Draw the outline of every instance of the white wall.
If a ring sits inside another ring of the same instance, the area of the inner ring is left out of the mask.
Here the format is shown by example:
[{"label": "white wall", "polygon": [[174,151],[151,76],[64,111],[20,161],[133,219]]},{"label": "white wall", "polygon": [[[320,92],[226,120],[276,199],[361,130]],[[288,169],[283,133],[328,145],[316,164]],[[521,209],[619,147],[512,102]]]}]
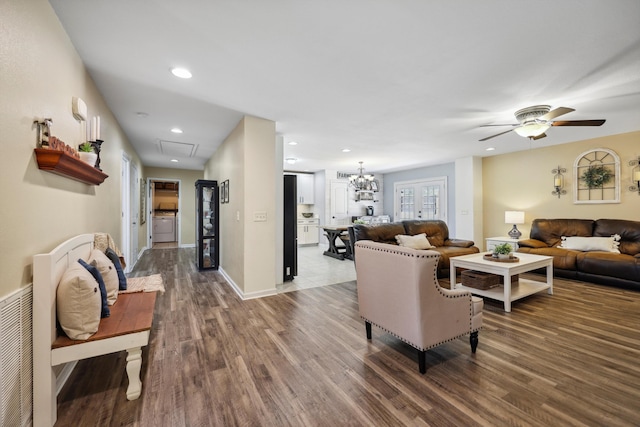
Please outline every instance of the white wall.
[{"label": "white wall", "polygon": [[[485,157],[483,161],[483,177],[484,237],[502,236],[506,234],[512,226],[504,223],[504,210],[521,210],[525,212],[525,224],[517,226],[524,238],[528,238],[532,220],[538,218],[572,218],[591,219],[608,218],[640,221],[640,194],[627,190],[631,183],[631,168],[628,163],[640,156],[640,131],[629,133],[528,150],[499,156]],[[573,198],[573,188],[576,184],[573,179],[572,168],[575,160],[582,152],[597,148],[607,148],[616,152],[620,158],[621,186],[620,203],[592,204],[575,204]],[[567,194],[559,198],[551,194],[553,187],[553,169],[559,166],[567,169],[565,179]]]},{"label": "white wall", "polygon": [[[276,171],[276,147],[275,122],[253,117],[244,117],[219,148],[205,166],[204,179],[221,181],[229,180],[230,192],[228,203],[220,205],[220,266],[242,297],[249,298],[274,293],[278,277],[276,273],[277,221],[282,221],[282,216],[277,215],[278,192],[277,181],[282,179],[282,170]],[[256,212],[266,212],[268,221],[262,222],[253,221]]]},{"label": "white wall", "polygon": [[[111,234],[121,250],[121,223],[120,174],[122,151],[126,152],[143,176],[143,169],[138,157],[126,138],[104,101],[48,2],[44,0],[2,0],[0,4],[0,59],[0,145],[3,149],[0,164],[2,173],[0,221],[0,269],[2,276],[0,283],[0,297],[30,283],[32,275],[31,267],[33,254],[48,252],[63,241],[74,235],[99,231]],[[73,146],[80,144],[85,138],[84,127],[72,117],[71,106],[73,96],[82,98],[87,104],[89,116],[101,115],[102,138],[101,167],[109,177],[99,186],[88,185],[38,169],[34,154],[38,134],[32,121],[46,117],[53,119],[52,134]],[[141,240],[146,236],[146,231],[140,228]]]}]

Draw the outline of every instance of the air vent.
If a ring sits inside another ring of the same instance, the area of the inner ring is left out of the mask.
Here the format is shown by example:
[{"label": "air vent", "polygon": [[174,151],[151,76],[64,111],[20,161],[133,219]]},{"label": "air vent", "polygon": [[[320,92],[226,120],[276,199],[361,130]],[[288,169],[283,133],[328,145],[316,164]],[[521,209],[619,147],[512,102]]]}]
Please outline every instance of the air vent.
[{"label": "air vent", "polygon": [[159,140],[158,145],[161,153],[171,157],[193,157],[196,153],[197,149],[197,145],[194,144],[177,142],[163,140]]}]

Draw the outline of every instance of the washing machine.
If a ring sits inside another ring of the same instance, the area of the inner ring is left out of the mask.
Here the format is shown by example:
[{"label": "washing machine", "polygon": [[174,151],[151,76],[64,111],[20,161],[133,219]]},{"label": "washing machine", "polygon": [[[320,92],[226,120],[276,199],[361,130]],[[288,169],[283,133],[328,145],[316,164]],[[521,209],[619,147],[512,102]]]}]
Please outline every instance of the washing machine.
[{"label": "washing machine", "polygon": [[173,214],[161,215],[163,214],[156,214],[153,218],[153,232],[152,237],[153,243],[170,242],[176,241],[175,215]]}]

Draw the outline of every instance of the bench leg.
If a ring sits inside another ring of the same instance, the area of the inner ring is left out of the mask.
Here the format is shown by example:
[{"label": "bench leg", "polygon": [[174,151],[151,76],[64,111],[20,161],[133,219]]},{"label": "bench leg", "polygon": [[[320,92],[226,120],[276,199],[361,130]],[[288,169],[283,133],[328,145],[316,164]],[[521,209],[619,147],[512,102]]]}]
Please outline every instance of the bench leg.
[{"label": "bench leg", "polygon": [[127,363],[126,367],[129,383],[127,390],[127,400],[135,400],[140,396],[142,384],[140,378],[140,374],[142,362],[142,351],[140,346],[135,348],[127,349],[127,357],[126,359]]}]

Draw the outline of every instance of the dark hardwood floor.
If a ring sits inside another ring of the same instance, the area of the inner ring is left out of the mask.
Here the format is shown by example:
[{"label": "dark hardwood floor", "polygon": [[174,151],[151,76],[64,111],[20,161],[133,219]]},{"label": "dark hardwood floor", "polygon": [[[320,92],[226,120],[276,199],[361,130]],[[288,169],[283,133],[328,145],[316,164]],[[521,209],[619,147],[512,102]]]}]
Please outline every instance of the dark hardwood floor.
[{"label": "dark hardwood floor", "polygon": [[125,352],[81,361],[58,397],[58,426],[512,426],[640,426],[640,292],[557,279],[553,297],[543,293],[514,303],[512,313],[504,313],[501,303],[485,300],[484,327],[480,332],[478,352],[472,356],[467,338],[456,340],[428,352],[426,375],[418,372],[416,351],[374,327],[372,341],[366,341],[364,323],[358,315],[355,281],[246,301],[240,300],[218,272],[197,272],[192,249],[158,249],[146,251],[132,275],[141,276],[162,272],[167,292],[158,296],[150,343],[143,352],[142,395],[135,401],[126,401]]}]

